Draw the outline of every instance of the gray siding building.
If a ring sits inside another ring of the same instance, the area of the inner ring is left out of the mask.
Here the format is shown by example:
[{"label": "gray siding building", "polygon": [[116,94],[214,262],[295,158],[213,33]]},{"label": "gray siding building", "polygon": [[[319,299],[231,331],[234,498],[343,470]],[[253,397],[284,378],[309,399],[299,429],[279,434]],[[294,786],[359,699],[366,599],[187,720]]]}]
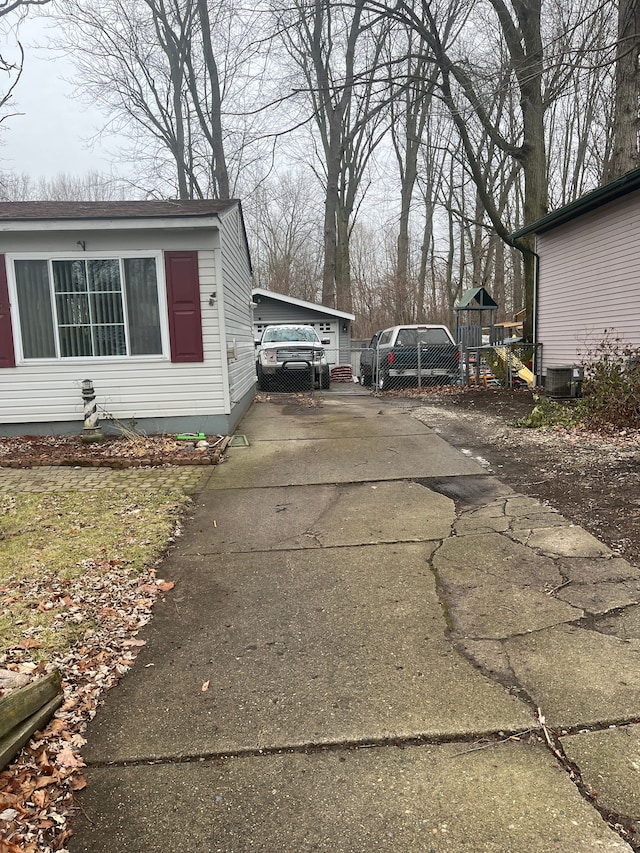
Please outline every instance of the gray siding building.
[{"label": "gray siding building", "polygon": [[310,325],[315,328],[321,339],[330,341],[326,348],[329,363],[332,367],[339,364],[350,364],[351,336],[351,325],[354,319],[354,315],[256,287],[253,291],[255,338],[259,339],[266,325],[290,323]]}]

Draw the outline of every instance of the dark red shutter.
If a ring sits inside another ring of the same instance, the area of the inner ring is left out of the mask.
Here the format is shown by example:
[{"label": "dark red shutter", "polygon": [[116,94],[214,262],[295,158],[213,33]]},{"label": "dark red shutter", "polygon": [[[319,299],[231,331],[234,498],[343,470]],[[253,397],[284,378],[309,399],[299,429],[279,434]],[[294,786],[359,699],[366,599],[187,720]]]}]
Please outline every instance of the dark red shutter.
[{"label": "dark red shutter", "polygon": [[165,252],[165,265],[168,303],[171,356],[172,362],[203,362],[202,320],[201,315],[197,251],[184,251],[182,252]]},{"label": "dark red shutter", "polygon": [[5,256],[0,254],[0,368],[4,368],[15,367],[15,355],[13,335],[11,322],[8,286],[5,262]]}]

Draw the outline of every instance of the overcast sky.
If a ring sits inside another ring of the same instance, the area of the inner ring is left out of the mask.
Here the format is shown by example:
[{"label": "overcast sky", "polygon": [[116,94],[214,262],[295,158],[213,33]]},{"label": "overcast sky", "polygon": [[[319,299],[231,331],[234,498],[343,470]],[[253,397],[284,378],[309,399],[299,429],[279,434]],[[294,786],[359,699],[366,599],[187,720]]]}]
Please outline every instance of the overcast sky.
[{"label": "overcast sky", "polygon": [[[20,39],[25,50],[24,71],[14,95],[12,112],[23,113],[9,118],[3,123],[1,156],[3,169],[30,174],[33,178],[54,176],[61,172],[80,175],[92,170],[108,173],[112,172],[109,154],[99,142],[89,149],[86,142],[100,127],[102,118],[100,112],[87,107],[72,96],[73,87],[62,78],[73,78],[73,67],[69,61],[61,57],[52,58],[51,52],[35,47],[46,43],[51,27],[40,19],[30,17],[20,25]],[[6,39],[3,44],[3,55],[7,43]]]}]

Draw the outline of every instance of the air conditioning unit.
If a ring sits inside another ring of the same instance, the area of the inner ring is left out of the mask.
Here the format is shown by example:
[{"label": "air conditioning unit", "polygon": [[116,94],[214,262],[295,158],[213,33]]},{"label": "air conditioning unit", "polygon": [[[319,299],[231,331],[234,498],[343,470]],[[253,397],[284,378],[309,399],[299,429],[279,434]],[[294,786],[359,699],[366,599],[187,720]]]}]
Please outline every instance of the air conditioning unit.
[{"label": "air conditioning unit", "polygon": [[566,367],[552,367],[547,368],[545,384],[545,394],[551,398],[558,399],[569,398],[573,396],[571,392],[573,372],[573,368],[570,366]]}]

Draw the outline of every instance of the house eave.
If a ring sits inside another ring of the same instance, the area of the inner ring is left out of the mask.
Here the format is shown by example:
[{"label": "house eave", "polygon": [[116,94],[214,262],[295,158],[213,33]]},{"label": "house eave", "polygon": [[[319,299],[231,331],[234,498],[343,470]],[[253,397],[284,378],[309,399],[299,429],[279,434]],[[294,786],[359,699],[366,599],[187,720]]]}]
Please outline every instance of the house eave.
[{"label": "house eave", "polygon": [[90,231],[151,230],[164,229],[178,230],[203,230],[220,227],[220,219],[218,215],[208,215],[204,217],[200,216],[160,217],[100,218],[44,219],[0,220],[0,233],[51,232]]},{"label": "house eave", "polygon": [[531,234],[541,234],[575,219],[603,205],[621,197],[640,188],[640,169],[636,169],[609,183],[581,197],[559,209],[511,234],[511,239],[516,240]]},{"label": "house eave", "polygon": [[338,318],[353,321],[355,320],[355,315],[325,306],[312,303],[262,288],[255,288],[252,290],[254,301],[256,296],[272,299],[276,301],[293,305],[315,311],[320,311],[328,315]]}]

